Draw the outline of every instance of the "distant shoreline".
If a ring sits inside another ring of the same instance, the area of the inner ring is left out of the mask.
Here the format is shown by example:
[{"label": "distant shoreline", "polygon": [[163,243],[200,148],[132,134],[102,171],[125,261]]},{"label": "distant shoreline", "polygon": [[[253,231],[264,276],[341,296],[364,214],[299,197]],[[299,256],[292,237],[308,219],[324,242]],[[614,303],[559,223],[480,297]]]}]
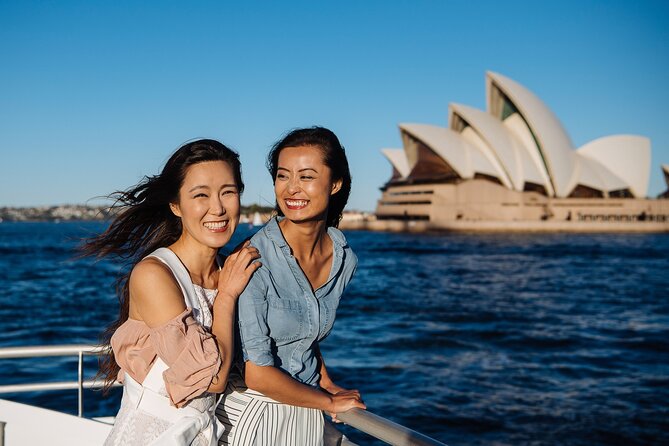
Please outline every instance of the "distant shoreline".
[{"label": "distant shoreline", "polygon": [[[105,221],[111,219],[117,210],[106,206],[78,205],[55,205],[53,206],[21,207],[0,207],[0,222],[48,222],[71,221]],[[253,216],[257,211],[261,214],[270,214],[273,208],[253,204],[241,207],[241,213]]]}]

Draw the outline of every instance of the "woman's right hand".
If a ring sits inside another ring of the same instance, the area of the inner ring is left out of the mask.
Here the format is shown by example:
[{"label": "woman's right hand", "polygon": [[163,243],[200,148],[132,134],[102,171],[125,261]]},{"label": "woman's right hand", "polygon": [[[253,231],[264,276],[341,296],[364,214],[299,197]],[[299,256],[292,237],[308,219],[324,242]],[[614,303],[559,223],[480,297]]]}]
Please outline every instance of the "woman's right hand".
[{"label": "woman's right hand", "polygon": [[338,422],[336,414],[348,411],[350,409],[355,408],[366,409],[366,405],[362,401],[360,393],[358,390],[344,390],[335,394],[331,394],[330,396],[332,400],[330,414],[334,422]]},{"label": "woman's right hand", "polygon": [[246,241],[232,252],[226,259],[223,266],[220,271],[218,285],[218,296],[224,295],[235,300],[241,295],[248,283],[252,275],[262,264],[256,260],[260,258],[258,250],[254,247],[250,246],[250,241]]}]

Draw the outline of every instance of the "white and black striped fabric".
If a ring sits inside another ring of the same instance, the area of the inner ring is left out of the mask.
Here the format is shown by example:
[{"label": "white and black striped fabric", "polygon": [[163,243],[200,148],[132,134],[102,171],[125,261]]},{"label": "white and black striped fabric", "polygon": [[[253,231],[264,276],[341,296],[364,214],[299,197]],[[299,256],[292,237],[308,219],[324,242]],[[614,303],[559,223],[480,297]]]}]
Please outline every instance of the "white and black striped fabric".
[{"label": "white and black striped fabric", "polygon": [[219,446],[323,446],[323,437],[324,421],[321,410],[283,404],[245,387],[241,379],[230,379],[223,398],[216,410],[216,416],[224,426],[224,433],[219,442]]}]

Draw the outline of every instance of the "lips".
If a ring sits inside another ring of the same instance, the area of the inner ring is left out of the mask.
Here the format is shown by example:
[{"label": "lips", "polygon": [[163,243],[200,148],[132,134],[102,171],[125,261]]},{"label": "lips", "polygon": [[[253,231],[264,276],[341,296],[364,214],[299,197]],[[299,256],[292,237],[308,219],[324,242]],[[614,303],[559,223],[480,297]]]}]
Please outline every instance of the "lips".
[{"label": "lips", "polygon": [[286,199],[285,201],[287,208],[293,210],[297,210],[302,209],[307,206],[308,202],[308,200],[298,200]]},{"label": "lips", "polygon": [[205,222],[203,225],[209,230],[213,232],[224,232],[227,230],[228,226],[228,222],[226,219],[225,221],[211,222]]}]

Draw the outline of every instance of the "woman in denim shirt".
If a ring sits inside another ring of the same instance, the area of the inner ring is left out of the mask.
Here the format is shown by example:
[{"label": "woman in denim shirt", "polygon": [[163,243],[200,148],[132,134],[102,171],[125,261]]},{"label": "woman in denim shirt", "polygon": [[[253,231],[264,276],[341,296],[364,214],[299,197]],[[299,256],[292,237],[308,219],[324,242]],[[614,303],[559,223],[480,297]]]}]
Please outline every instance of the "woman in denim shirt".
[{"label": "woman in denim shirt", "polygon": [[292,131],[274,146],[268,157],[268,166],[274,181],[278,215],[251,239],[251,245],[259,250],[263,265],[256,271],[239,299],[239,327],[244,365],[244,379],[231,380],[217,414],[227,429],[221,444],[241,445],[323,445],[323,410],[334,415],[354,407],[365,408],[358,391],[342,389],[329,378],[318,344],[328,335],[333,325],[339,301],[357,266],[357,259],[342,233],[336,228],[349,195],[351,180],[344,150],[334,133],[325,128],[315,127]]}]

